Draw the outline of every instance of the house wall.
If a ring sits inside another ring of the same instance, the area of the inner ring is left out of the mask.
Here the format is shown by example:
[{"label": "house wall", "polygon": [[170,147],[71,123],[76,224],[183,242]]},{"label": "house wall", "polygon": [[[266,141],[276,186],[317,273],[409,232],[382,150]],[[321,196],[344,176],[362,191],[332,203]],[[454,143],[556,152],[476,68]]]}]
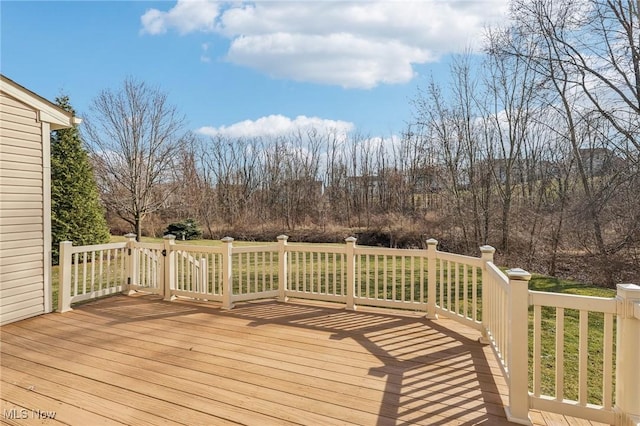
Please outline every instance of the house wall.
[{"label": "house wall", "polygon": [[39,123],[37,111],[4,93],[0,93],[0,325],[15,321],[46,312],[49,296],[45,294],[48,289],[48,257],[44,250],[49,226],[46,222],[45,208],[48,201],[48,191],[44,190],[48,179],[48,151],[43,157],[43,141],[45,136],[48,140],[48,123]]}]

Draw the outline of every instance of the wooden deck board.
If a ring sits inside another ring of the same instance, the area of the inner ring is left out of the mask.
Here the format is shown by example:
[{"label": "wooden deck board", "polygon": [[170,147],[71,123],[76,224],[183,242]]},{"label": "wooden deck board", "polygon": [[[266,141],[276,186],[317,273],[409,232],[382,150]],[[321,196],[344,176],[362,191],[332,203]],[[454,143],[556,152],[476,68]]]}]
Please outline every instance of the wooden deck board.
[{"label": "wooden deck board", "polygon": [[[208,425],[229,424],[390,425],[507,424],[502,403],[507,399],[507,389],[489,348],[476,342],[478,332],[446,319],[430,322],[418,313],[398,313],[372,309],[350,312],[337,305],[307,302],[282,304],[271,301],[244,303],[230,311],[222,311],[216,305],[181,301],[164,302],[156,297],[136,295],[131,297],[117,296],[82,305],[70,313],[44,315],[0,328],[1,399],[3,410],[18,409],[56,411],[56,421],[72,424],[169,424]],[[541,413],[532,413],[536,424],[553,424],[559,418]],[[8,424],[27,423],[2,418]],[[40,421],[30,417],[29,422],[40,425]]]},{"label": "wooden deck board", "polygon": [[[10,368],[3,368],[4,379],[23,386],[28,386],[28,383],[38,383],[38,392],[52,398],[56,398],[64,404],[68,404],[91,411],[100,415],[112,417],[116,420],[125,423],[156,425],[175,424],[166,414],[173,411],[162,407],[158,400],[149,398],[109,384],[98,382],[73,374],[63,372],[53,368],[48,368],[4,354],[7,359],[17,370]],[[39,371],[45,372],[45,380],[28,373],[28,371]],[[118,410],[114,412],[110,411],[109,406],[112,402],[121,403]]]}]

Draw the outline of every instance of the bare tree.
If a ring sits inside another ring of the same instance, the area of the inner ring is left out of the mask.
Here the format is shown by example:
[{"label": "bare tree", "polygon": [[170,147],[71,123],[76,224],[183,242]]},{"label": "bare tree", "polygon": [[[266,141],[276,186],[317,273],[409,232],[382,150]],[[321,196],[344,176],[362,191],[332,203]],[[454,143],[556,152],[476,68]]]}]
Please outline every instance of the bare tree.
[{"label": "bare tree", "polygon": [[[512,5],[513,35],[526,42],[520,45],[536,46],[535,50],[524,51],[513,45],[508,53],[521,57],[529,56],[536,72],[546,78],[557,99],[551,105],[566,121],[565,139],[572,148],[575,171],[581,190],[581,202],[575,206],[576,211],[575,220],[588,223],[591,235],[586,235],[584,227],[578,227],[578,234],[586,249],[600,255],[603,265],[611,265],[611,254],[638,241],[637,232],[639,225],[637,215],[615,208],[621,201],[617,196],[632,184],[640,159],[640,43],[639,10],[637,1],[621,0],[515,0]],[[616,169],[594,176],[593,160],[604,156],[617,163]],[[623,222],[616,219],[617,214],[627,218]],[[619,226],[625,222],[625,229]]]},{"label": "bare tree", "polygon": [[219,204],[215,193],[213,171],[210,166],[208,146],[204,140],[191,134],[179,153],[177,171],[180,184],[179,195],[175,197],[177,209],[174,213],[179,219],[194,218],[199,223],[206,227],[206,234],[209,238],[213,238],[216,213]]},{"label": "bare tree", "polygon": [[246,213],[246,206],[251,200],[258,186],[258,180],[257,175],[259,167],[261,141],[241,138],[235,140],[221,136],[211,137],[206,146],[203,146],[202,159],[202,169],[211,178],[216,192],[218,215],[220,219],[230,226],[236,225]]},{"label": "bare tree", "polygon": [[[371,138],[365,136],[360,134],[354,134],[351,138],[347,147],[347,197],[346,202],[350,204],[349,210],[356,216],[356,221],[355,226],[364,226],[368,227],[370,225],[373,211],[374,198],[378,193],[378,177],[377,173],[380,169],[377,165],[378,156],[376,156],[376,152],[379,146],[373,142]],[[354,225],[349,222],[349,226]]]},{"label": "bare tree", "polygon": [[282,174],[281,191],[279,199],[279,210],[282,214],[288,230],[295,230],[296,226],[302,224],[307,217],[317,220],[317,212],[322,190],[322,182],[318,179],[319,171],[319,154],[322,143],[322,137],[316,130],[312,129],[305,132],[299,131],[288,136],[287,141],[280,145],[281,160],[279,167]]},{"label": "bare tree", "polygon": [[463,152],[463,162],[468,185],[474,235],[473,245],[488,244],[491,197],[491,174],[493,170],[493,163],[492,146],[497,132],[493,123],[493,113],[489,112],[486,102],[490,102],[492,96],[487,96],[482,90],[481,82],[475,76],[476,72],[482,74],[483,68],[474,69],[469,52],[455,57],[450,68],[451,85],[455,104],[453,118],[453,125]]},{"label": "bare tree", "polygon": [[[488,34],[487,86],[492,103],[490,112],[496,131],[495,149],[497,156],[493,171],[499,196],[502,203],[501,234],[501,248],[508,251],[511,228],[511,213],[515,187],[522,183],[521,170],[522,172],[523,147],[529,131],[536,103],[537,90],[542,84],[535,78],[539,76],[533,71],[531,56],[527,54],[518,56],[506,55],[501,47],[504,43],[511,43],[510,35],[507,31],[495,30]],[[532,46],[522,46],[526,53]]]},{"label": "bare tree", "polygon": [[174,161],[182,142],[181,132],[184,120],[175,107],[169,103],[167,95],[158,88],[150,86],[143,82],[128,77],[118,90],[103,90],[91,103],[89,117],[85,118],[86,139],[96,164],[96,174],[107,208],[132,225],[139,240],[142,233],[142,223],[147,215],[160,209],[167,201],[178,185],[174,176]]},{"label": "bare tree", "polygon": [[350,223],[351,219],[351,204],[348,200],[348,179],[345,141],[338,138],[336,133],[332,132],[326,140],[326,159],[324,183],[325,187],[325,198],[328,205],[329,217],[339,223]]},{"label": "bare tree", "polygon": [[418,96],[414,101],[416,124],[424,129],[426,136],[434,146],[438,162],[443,170],[441,183],[446,194],[444,198],[446,203],[445,215],[450,216],[452,225],[460,229],[465,247],[468,248],[476,244],[472,240],[467,217],[467,204],[464,199],[464,194],[469,184],[465,169],[465,150],[464,143],[460,138],[457,127],[455,123],[458,116],[455,102],[447,102],[440,86],[432,79],[425,90],[420,90]]}]

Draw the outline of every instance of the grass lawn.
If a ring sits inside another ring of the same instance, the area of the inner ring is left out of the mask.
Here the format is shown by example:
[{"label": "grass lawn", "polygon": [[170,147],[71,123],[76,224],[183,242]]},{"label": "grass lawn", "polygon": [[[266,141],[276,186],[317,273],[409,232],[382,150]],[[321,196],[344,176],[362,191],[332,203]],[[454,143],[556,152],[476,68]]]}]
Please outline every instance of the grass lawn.
[{"label": "grass lawn", "polygon": [[589,296],[600,297],[615,297],[616,291],[612,289],[604,288],[585,284],[573,281],[564,280],[557,278],[534,274],[529,284],[529,290],[569,294]]}]

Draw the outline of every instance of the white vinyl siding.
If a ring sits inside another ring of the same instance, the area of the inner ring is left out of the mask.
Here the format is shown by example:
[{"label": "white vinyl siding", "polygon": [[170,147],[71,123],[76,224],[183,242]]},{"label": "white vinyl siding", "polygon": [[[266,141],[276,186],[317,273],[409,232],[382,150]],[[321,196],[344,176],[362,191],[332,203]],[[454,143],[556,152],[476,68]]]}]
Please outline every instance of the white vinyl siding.
[{"label": "white vinyl siding", "polygon": [[37,119],[38,115],[36,110],[2,93],[0,97],[0,324],[5,324],[45,312],[45,283],[44,279],[45,271],[44,234],[45,226],[43,166],[42,125]]}]

